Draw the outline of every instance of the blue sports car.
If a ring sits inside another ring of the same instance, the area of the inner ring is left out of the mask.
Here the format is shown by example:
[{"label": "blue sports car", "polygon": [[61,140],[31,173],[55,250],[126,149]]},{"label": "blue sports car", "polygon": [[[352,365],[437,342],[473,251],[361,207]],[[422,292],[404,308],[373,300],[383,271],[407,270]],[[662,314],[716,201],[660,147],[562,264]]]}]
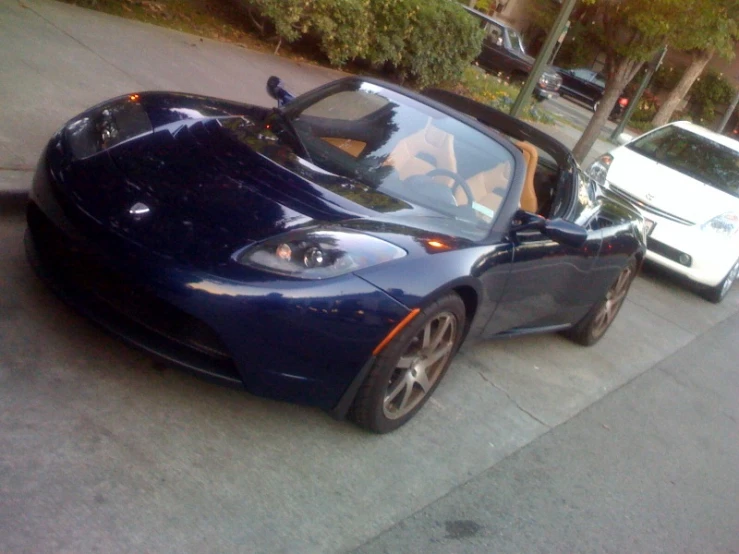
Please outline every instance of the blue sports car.
[{"label": "blue sports car", "polygon": [[266,86],[280,107],[267,108],[181,93],[143,92],[112,99],[77,115],[52,137],[39,162],[28,207],[27,256],[39,275],[68,303],[115,334],[186,369],[262,396],[314,405],[381,434],[397,428],[413,417],[430,397],[465,339],[560,331],[586,346],[601,338],[617,314],[646,251],[643,220],[626,201],[610,195],[583,175],[566,147],[532,127],[482,104],[438,89],[418,93],[368,78],[342,78],[295,99],[274,76]]}]

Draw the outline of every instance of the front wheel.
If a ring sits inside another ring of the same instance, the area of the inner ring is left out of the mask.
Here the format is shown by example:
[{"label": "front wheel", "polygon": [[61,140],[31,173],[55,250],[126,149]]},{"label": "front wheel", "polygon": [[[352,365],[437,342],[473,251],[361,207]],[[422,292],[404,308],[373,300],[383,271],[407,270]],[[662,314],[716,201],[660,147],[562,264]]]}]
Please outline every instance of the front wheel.
[{"label": "front wheel", "polygon": [[360,388],[348,416],[361,427],[379,433],[385,433],[395,430],[411,419],[427,401],[443,377],[462,339],[465,321],[465,308],[460,296],[451,292],[421,311],[392,341],[378,356],[366,379]]},{"label": "front wheel", "polygon": [[576,342],[585,346],[593,345],[603,337],[618,313],[625,299],[636,274],[637,267],[636,260],[631,259],[621,271],[606,293],[605,298],[593,306],[581,321],[564,333],[569,338]]},{"label": "front wheel", "polygon": [[723,280],[719,284],[714,287],[711,287],[705,290],[704,297],[708,300],[714,303],[718,303],[722,302],[739,275],[739,260],[737,260]]}]

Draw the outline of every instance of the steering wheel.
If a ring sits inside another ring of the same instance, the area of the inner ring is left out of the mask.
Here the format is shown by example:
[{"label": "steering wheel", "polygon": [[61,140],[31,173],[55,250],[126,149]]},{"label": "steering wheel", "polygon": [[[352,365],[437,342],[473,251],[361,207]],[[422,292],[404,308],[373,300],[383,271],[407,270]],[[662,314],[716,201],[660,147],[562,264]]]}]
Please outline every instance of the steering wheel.
[{"label": "steering wheel", "polygon": [[425,174],[425,177],[430,178],[441,176],[452,178],[454,182],[451,189],[453,195],[456,198],[455,194],[457,189],[461,187],[467,198],[467,204],[471,207],[474,200],[474,196],[469,185],[464,178],[461,177],[458,173],[441,168],[437,168]]}]

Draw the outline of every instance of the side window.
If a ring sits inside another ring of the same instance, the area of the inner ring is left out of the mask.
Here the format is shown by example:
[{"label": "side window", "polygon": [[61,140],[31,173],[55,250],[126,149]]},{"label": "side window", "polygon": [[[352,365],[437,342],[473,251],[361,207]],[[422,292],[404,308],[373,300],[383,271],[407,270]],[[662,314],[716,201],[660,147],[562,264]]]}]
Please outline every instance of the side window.
[{"label": "side window", "polygon": [[502,44],[503,34],[503,29],[500,27],[492,23],[485,24],[486,38],[491,42],[495,44]]}]

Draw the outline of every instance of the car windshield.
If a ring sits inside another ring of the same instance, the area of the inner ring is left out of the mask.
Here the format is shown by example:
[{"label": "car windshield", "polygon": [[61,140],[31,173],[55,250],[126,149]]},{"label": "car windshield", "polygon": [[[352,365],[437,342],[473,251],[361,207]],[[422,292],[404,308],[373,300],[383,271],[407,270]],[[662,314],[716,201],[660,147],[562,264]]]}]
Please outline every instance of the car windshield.
[{"label": "car windshield", "polygon": [[735,197],[739,197],[739,152],[681,127],[672,125],[653,132],[628,145],[629,148],[666,166],[685,174]]},{"label": "car windshield", "polygon": [[320,93],[297,101],[289,106],[285,113],[314,164],[325,171],[351,179],[364,185],[371,194],[362,199],[362,204],[378,211],[386,211],[387,203],[379,201],[385,195],[419,206],[431,217],[447,219],[450,226],[464,235],[478,239],[488,235],[494,217],[509,189],[516,159],[503,144],[463,122],[414,99],[373,84],[346,80]]},{"label": "car windshield", "polygon": [[508,33],[511,44],[512,49],[517,51],[525,55],[525,51],[522,40],[520,36],[516,31],[512,29],[508,29]]}]

